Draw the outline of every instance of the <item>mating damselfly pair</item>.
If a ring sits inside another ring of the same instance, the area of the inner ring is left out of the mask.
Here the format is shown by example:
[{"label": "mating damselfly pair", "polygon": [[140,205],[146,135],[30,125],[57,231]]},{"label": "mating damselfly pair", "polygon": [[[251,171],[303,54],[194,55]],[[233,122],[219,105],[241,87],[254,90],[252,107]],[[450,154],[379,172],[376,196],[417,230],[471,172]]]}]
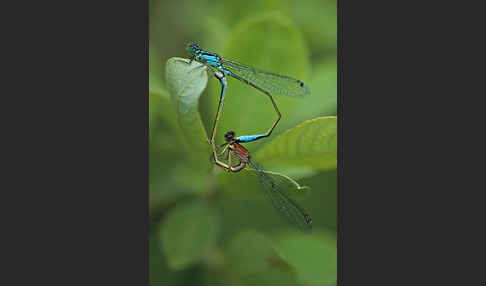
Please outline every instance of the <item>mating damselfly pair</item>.
[{"label": "mating damselfly pair", "polygon": [[[219,101],[218,107],[211,134],[210,143],[212,147],[214,160],[216,164],[225,169],[232,172],[237,172],[244,169],[248,163],[256,172],[260,182],[264,187],[272,204],[285,219],[292,224],[302,230],[310,230],[312,221],[309,215],[300,206],[284,193],[281,186],[266,173],[259,164],[254,161],[251,157],[249,151],[240,144],[251,142],[270,136],[276,126],[281,118],[281,114],[271,94],[299,97],[304,97],[310,94],[308,87],[302,81],[289,77],[280,75],[270,72],[260,70],[234,61],[225,59],[215,53],[204,50],[196,43],[192,43],[187,46],[191,62],[196,61],[203,64],[202,67],[206,67],[218,79],[222,86]],[[227,164],[221,161],[216,149],[215,139],[217,126],[223,109],[226,91],[228,86],[226,76],[229,76],[239,80],[253,87],[268,96],[277,114],[277,119],[266,133],[251,135],[247,135],[236,137],[233,131],[230,131],[225,134],[226,143],[221,146],[226,146],[222,153],[228,150],[228,157]],[[235,154],[240,162],[236,167],[232,166],[231,158],[231,154]]]}]

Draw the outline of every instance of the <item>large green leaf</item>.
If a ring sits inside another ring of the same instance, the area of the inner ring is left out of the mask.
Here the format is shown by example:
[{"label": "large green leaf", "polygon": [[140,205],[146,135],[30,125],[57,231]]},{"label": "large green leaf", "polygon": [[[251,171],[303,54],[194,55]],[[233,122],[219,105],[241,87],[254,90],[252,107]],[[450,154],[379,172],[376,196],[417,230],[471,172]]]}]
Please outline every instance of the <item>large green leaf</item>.
[{"label": "large green leaf", "polygon": [[306,121],[298,126],[285,132],[266,145],[256,153],[256,159],[267,165],[283,165],[306,166],[323,170],[336,168],[337,164],[337,119],[334,115],[329,117],[321,117],[311,120]]},{"label": "large green leaf", "polygon": [[231,241],[227,250],[227,257],[231,281],[230,285],[290,285],[296,285],[296,280],[295,273],[291,266],[279,256],[273,246],[272,242],[260,233],[253,231],[245,231],[240,233]]},{"label": "large green leaf", "polygon": [[300,235],[295,234],[291,235],[280,236],[280,238],[276,245],[276,247],[283,259],[289,263],[296,271],[299,281],[303,282],[307,285],[323,286],[330,285],[336,285],[337,273],[337,237],[335,232],[315,232],[312,236]]},{"label": "large green leaf", "polygon": [[167,84],[170,95],[177,114],[177,119],[187,144],[189,152],[193,155],[194,162],[207,162],[209,158],[210,150],[207,139],[207,135],[203,125],[199,114],[198,105],[199,98],[206,86],[208,78],[206,68],[199,63],[193,61],[190,65],[189,60],[181,58],[170,58],[167,62]]},{"label": "large green leaf", "polygon": [[[176,111],[167,92],[163,89],[158,88],[161,81],[160,76],[153,76],[149,86],[149,153],[150,151],[149,170],[150,212],[158,208],[171,203],[178,198],[194,192],[201,192],[205,191],[205,185],[200,182],[204,182],[207,175],[204,170],[194,168],[197,164],[187,164],[185,160],[192,149],[191,144],[185,144],[186,140],[178,121]],[[151,73],[156,73],[156,69],[152,65]]]},{"label": "large green leaf", "polygon": [[160,249],[156,239],[152,238],[149,238],[149,270],[148,268],[149,276],[150,286],[169,285],[174,286],[179,285],[183,285],[182,283],[184,280],[184,273],[182,272],[171,271],[166,262]]},{"label": "large green leaf", "polygon": [[[308,51],[300,33],[293,23],[286,17],[279,13],[267,13],[243,21],[235,27],[228,40],[226,47],[222,52],[216,51],[224,58],[230,59],[261,69],[296,78],[305,81],[309,68]],[[233,78],[228,78],[228,86],[225,103],[216,138],[216,142],[222,142],[224,133],[229,130],[234,130],[237,135],[246,135],[264,133],[271,127],[277,116],[271,102],[266,95],[254,88]],[[303,99],[281,96],[273,96],[283,117],[280,123],[285,122],[287,113],[292,109],[294,104]],[[213,118],[217,108],[221,87],[218,81],[212,80],[210,84],[210,93],[213,109],[211,116]],[[248,148],[252,151],[265,140],[252,143]],[[284,130],[278,125],[271,136],[275,136]]]},{"label": "large green leaf", "polygon": [[176,270],[183,269],[201,260],[209,252],[211,247],[216,243],[220,230],[220,215],[207,205],[201,202],[192,202],[179,206],[171,211],[167,218],[161,225],[159,231],[159,235],[161,246],[171,268]]}]

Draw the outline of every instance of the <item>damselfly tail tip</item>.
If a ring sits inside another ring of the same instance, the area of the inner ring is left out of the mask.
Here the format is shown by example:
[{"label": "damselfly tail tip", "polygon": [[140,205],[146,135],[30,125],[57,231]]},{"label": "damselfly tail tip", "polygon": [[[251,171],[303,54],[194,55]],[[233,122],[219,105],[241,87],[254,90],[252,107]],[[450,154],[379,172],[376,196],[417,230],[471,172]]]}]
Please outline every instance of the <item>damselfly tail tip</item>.
[{"label": "damselfly tail tip", "polygon": [[306,224],[301,226],[301,230],[306,233],[308,233],[312,232],[312,220],[310,216],[308,214],[304,214],[305,223]]},{"label": "damselfly tail tip", "polygon": [[310,225],[312,224],[312,220],[310,216],[307,214],[305,214],[304,217],[306,221],[306,224]]},{"label": "damselfly tail tip", "polygon": [[303,82],[299,80],[297,80],[298,83],[300,87],[304,89],[304,91],[303,96],[306,97],[310,95],[310,92],[308,86]]}]

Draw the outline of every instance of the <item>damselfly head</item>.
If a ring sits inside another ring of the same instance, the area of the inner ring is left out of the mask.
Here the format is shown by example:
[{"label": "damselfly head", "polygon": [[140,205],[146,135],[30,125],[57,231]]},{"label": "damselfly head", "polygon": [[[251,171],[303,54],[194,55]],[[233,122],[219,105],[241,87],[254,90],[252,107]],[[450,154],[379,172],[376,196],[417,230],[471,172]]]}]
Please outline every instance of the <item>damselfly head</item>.
[{"label": "damselfly head", "polygon": [[224,135],[226,142],[230,143],[228,142],[230,142],[234,139],[235,135],[235,132],[233,131],[229,131]]},{"label": "damselfly head", "polygon": [[186,49],[189,53],[193,54],[200,50],[200,48],[198,44],[193,42],[193,43],[188,44],[187,48]]}]

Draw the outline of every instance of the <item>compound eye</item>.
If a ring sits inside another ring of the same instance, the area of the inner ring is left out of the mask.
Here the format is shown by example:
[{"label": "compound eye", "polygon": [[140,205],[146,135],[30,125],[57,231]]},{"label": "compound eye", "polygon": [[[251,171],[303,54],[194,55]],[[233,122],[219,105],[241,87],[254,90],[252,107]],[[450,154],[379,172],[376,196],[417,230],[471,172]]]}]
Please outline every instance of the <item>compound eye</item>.
[{"label": "compound eye", "polygon": [[234,131],[228,131],[224,136],[227,141],[229,141],[233,139],[235,135]]}]

